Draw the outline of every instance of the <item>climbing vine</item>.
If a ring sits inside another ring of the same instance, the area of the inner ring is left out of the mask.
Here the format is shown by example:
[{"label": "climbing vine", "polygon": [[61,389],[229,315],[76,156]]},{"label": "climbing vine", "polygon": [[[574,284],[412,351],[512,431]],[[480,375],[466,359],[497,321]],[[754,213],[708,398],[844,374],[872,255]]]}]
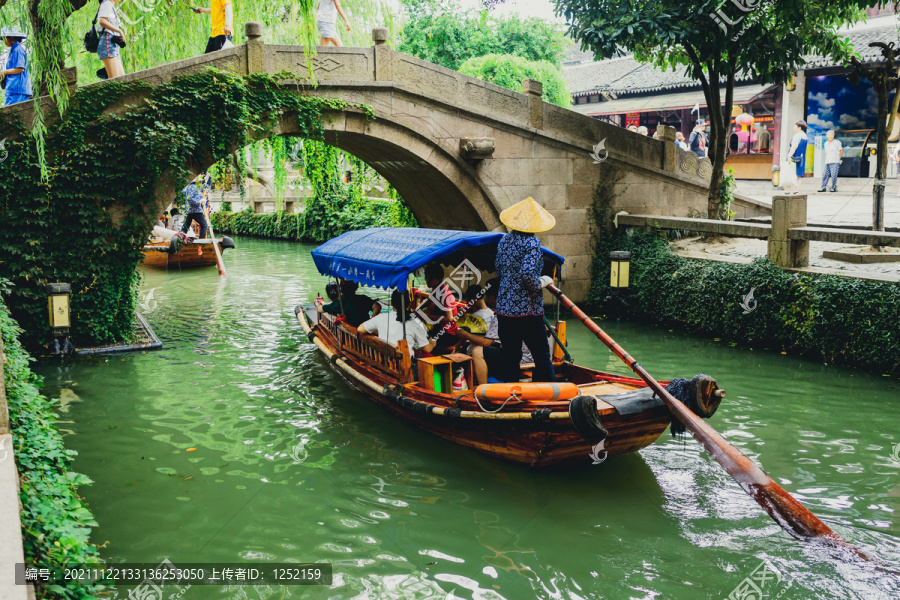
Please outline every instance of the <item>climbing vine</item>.
[{"label": "climbing vine", "polygon": [[322,138],[320,114],[324,108],[343,110],[349,106],[341,101],[301,96],[277,85],[276,80],[295,77],[291,74],[241,76],[211,69],[154,88],[141,82],[111,82],[78,90],[61,118],[49,126],[46,141],[47,179],[42,182],[36,144],[22,123],[7,115],[0,116],[0,138],[6,138],[9,156],[0,169],[0,211],[6,218],[0,237],[0,276],[10,280],[18,291],[9,300],[10,309],[25,331],[25,341],[33,347],[48,342],[45,284],[53,282],[72,283],[72,337],[77,346],[121,339],[130,329],[136,298],[137,276],[135,272],[149,228],[176,189],[183,187],[195,172],[255,140],[270,137],[279,115],[289,111],[297,115],[298,133],[309,139]]},{"label": "climbing vine", "polygon": [[[13,450],[19,473],[23,543],[26,563],[33,568],[61,569],[67,566],[102,567],[97,547],[89,541],[92,526],[98,526],[92,514],[78,493],[78,486],[91,484],[91,479],[69,469],[75,453],[66,449],[57,424],[56,402],[40,395],[41,380],[29,368],[30,357],[20,345],[18,337],[21,331],[0,299],[0,336],[6,359],[3,369],[13,442]],[[83,599],[109,593],[103,586],[77,583],[62,586],[45,584],[38,579],[36,594],[37,598]],[[14,544],[14,540],[3,539],[3,544]]]}]

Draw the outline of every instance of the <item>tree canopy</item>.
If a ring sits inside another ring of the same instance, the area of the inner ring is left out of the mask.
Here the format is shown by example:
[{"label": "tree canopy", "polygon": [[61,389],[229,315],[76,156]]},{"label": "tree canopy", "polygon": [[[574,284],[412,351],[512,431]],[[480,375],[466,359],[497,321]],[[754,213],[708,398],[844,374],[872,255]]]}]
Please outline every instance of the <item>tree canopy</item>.
[{"label": "tree canopy", "polygon": [[[727,139],[726,117],[731,112],[735,77],[740,74],[748,75],[761,83],[783,83],[804,63],[804,55],[815,53],[833,57],[839,64],[849,61],[852,51],[848,40],[835,32],[840,25],[860,19],[860,9],[877,3],[870,0],[734,0],[726,4],[718,0],[693,0],[674,2],[670,0],[554,0],[558,14],[564,15],[569,25],[569,33],[586,50],[592,50],[598,59],[609,58],[630,50],[641,62],[650,62],[666,70],[685,65],[689,75],[701,83],[710,111],[711,138],[710,157],[713,163],[713,177],[709,197],[709,217],[717,214]],[[722,106],[721,112],[711,108]]]},{"label": "tree canopy", "polygon": [[518,56],[503,54],[489,54],[489,55],[468,59],[459,68],[460,72],[518,92],[522,92],[522,82],[525,78],[541,81],[543,85],[543,98],[548,102],[567,108],[572,106],[571,94],[559,68],[548,61],[531,61]]},{"label": "tree canopy", "polygon": [[509,54],[533,61],[548,61],[558,68],[570,44],[561,26],[536,18],[522,18],[516,15],[498,17],[485,10],[479,11],[463,9],[457,0],[403,0],[403,6],[407,21],[403,27],[402,40],[398,50],[457,71],[467,59],[494,54]]}]

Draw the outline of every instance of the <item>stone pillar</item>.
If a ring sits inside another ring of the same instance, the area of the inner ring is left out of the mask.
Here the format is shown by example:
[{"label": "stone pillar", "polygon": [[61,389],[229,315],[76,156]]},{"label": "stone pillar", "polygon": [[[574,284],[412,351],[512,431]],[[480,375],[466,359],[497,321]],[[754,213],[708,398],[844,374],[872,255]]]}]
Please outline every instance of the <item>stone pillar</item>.
[{"label": "stone pillar", "polygon": [[372,39],[375,45],[377,46],[386,44],[389,36],[389,30],[384,27],[377,27],[372,29]]},{"label": "stone pillar", "polygon": [[543,129],[543,112],[542,89],[542,82],[530,79],[523,80],[523,92],[528,98],[528,124],[538,129]]},{"label": "stone pillar", "polygon": [[392,81],[392,51],[387,44],[389,33],[389,29],[382,27],[377,27],[372,30],[372,38],[374,43],[375,77],[375,81]]},{"label": "stone pillar", "polygon": [[781,116],[776,114],[776,119],[780,116],[779,149],[776,165],[786,160],[786,154],[790,146],[790,141],[794,134],[794,123],[799,120],[805,120],[806,85],[804,71],[798,71],[795,75],[794,83],[796,88],[792,91],[788,91],[785,86],[782,97]]},{"label": "stone pillar", "polygon": [[807,226],[807,195],[793,195],[791,196],[773,196],[772,213],[772,226],[768,244],[768,257],[769,261],[783,268],[805,267],[809,265],[809,242],[805,240],[791,240],[788,236],[788,230],[792,228],[803,227]]},{"label": "stone pillar", "polygon": [[657,134],[659,141],[663,142],[662,161],[661,169],[668,171],[675,171],[677,167],[677,159],[676,155],[677,147],[675,143],[675,128],[669,126],[661,125],[657,129]]},{"label": "stone pillar", "polygon": [[62,69],[62,75],[66,85],[68,89],[69,94],[74,93],[78,87],[77,78],[77,68],[73,66],[74,67],[70,67]]},{"label": "stone pillar", "polygon": [[248,40],[246,44],[247,52],[247,62],[248,74],[258,73],[266,71],[265,60],[265,45],[262,39],[264,27],[262,23],[253,21],[245,22],[245,35]]}]

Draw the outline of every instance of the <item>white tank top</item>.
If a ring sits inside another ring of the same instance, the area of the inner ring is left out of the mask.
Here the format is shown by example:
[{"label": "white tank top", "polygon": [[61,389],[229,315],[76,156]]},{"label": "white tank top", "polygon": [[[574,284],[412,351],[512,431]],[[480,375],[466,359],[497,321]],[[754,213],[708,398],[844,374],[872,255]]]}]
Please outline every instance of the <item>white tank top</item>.
[{"label": "white tank top", "polygon": [[334,0],[320,0],[319,9],[317,20],[330,23],[336,23],[337,9]]}]

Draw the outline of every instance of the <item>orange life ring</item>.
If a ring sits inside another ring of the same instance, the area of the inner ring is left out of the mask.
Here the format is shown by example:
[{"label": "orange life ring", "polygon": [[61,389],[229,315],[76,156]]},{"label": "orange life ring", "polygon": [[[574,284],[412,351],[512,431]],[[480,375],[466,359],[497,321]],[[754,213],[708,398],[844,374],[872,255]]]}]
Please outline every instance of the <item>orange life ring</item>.
[{"label": "orange life ring", "polygon": [[572,383],[529,383],[496,383],[479,385],[475,391],[475,395],[479,400],[504,401],[512,397],[521,400],[536,402],[544,401],[549,402],[570,400],[580,394],[577,385]]}]

